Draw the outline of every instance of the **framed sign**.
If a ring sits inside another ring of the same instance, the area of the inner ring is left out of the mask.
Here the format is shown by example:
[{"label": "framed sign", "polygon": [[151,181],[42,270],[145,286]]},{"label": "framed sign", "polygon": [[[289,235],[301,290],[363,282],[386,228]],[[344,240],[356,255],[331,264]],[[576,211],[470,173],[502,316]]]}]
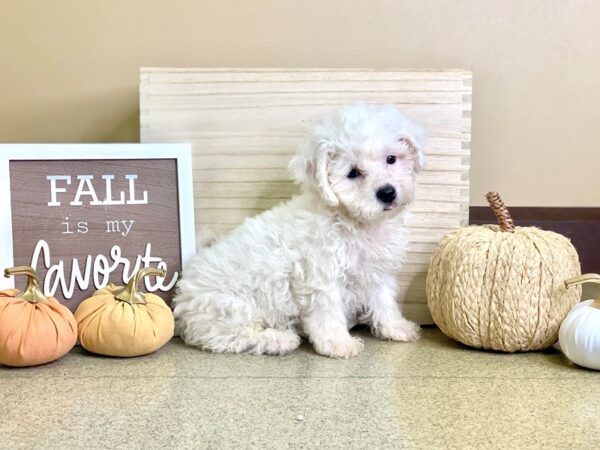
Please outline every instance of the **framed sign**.
[{"label": "framed sign", "polygon": [[[145,279],[145,290],[159,294],[168,302],[172,296],[183,267],[195,251],[194,212],[190,145],[186,144],[4,144],[0,146],[0,239],[0,263],[3,268],[18,265],[31,265],[39,274],[40,284],[46,295],[51,295],[74,311],[80,302],[108,283],[125,284],[140,267],[158,267],[166,270],[166,276]],[[0,278],[0,289],[24,287],[25,279]]]}]

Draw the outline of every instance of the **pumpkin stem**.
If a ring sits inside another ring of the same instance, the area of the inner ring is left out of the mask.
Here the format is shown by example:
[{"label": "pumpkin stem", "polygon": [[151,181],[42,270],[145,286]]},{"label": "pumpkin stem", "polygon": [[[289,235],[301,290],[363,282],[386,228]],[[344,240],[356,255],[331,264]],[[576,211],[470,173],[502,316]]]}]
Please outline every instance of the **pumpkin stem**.
[{"label": "pumpkin stem", "polygon": [[152,275],[159,276],[165,276],[165,271],[162,269],[147,267],[148,268],[143,268],[136,272],[124,288],[115,293],[114,297],[119,300],[127,302],[131,304],[145,304],[144,294],[139,289],[139,285],[142,279],[146,276]]},{"label": "pumpkin stem", "polygon": [[[566,288],[576,285],[581,284],[588,282],[600,284],[600,275],[598,274],[588,273],[569,279],[564,282]],[[591,305],[593,307],[600,309],[600,293]]]},{"label": "pumpkin stem", "polygon": [[40,288],[37,274],[32,267],[26,266],[17,266],[5,269],[4,273],[7,278],[11,276],[20,275],[28,275],[28,281],[25,290],[14,296],[20,298],[21,298],[31,303],[46,303],[47,299],[43,292]]},{"label": "pumpkin stem", "polygon": [[491,208],[495,215],[502,232],[514,232],[515,226],[512,218],[507,208],[504,204],[497,192],[489,192],[486,194],[486,198]]}]

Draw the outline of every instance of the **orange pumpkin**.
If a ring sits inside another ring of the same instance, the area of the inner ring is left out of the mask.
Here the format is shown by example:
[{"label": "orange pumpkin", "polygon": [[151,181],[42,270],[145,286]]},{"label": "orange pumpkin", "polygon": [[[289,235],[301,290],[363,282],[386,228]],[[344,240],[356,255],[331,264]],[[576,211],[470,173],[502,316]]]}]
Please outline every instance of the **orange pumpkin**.
[{"label": "orange pumpkin", "polygon": [[52,297],[46,297],[40,289],[37,274],[30,266],[18,266],[5,270],[5,276],[28,275],[28,282],[25,290],[21,292],[17,289],[8,289],[0,292],[0,364],[18,367],[38,365],[50,362],[58,359],[65,355],[75,345],[77,337],[77,327],[75,319],[70,310]]},{"label": "orange pumpkin", "polygon": [[87,350],[94,353],[110,356],[129,357],[142,355],[153,352],[161,347],[173,337],[174,331],[174,318],[169,306],[157,295],[149,293],[144,294],[137,289],[142,278],[148,275],[165,275],[164,270],[152,268],[143,268],[132,277],[126,287],[118,286],[112,284],[98,291],[91,297],[83,301],[76,310],[75,315],[77,321],[81,345]]}]

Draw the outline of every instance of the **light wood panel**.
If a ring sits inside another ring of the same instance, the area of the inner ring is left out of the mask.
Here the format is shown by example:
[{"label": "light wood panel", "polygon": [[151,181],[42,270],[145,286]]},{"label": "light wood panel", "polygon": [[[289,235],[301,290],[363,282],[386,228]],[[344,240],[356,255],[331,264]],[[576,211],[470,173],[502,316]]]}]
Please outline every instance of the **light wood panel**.
[{"label": "light wood panel", "polygon": [[308,128],[333,107],[355,102],[394,103],[409,117],[422,124],[427,131],[427,168],[420,177],[409,225],[411,237],[405,266],[398,276],[401,288],[399,299],[409,317],[422,323],[432,323],[426,305],[424,283],[430,255],[439,239],[452,230],[468,224],[471,106],[471,73],[458,70],[429,71],[311,70],[279,70],[143,68],[140,73],[140,121],[142,142],[187,142],[192,143],[196,223],[223,232],[231,230],[246,217],[254,215],[287,199],[298,192],[287,171],[288,161]]}]

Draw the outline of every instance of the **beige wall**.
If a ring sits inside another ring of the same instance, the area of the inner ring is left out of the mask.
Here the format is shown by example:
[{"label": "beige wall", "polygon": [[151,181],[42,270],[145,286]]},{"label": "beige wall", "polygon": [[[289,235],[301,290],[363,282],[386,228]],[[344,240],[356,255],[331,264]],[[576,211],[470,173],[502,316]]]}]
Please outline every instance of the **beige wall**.
[{"label": "beige wall", "polygon": [[138,141],[138,67],[143,66],[445,68],[468,68],[474,72],[471,204],[482,205],[485,190],[499,189],[508,204],[522,206],[600,206],[600,2],[567,0],[494,0],[482,1],[450,0],[270,0],[239,1],[229,0],[2,0],[0,4],[0,142],[51,142]]}]

